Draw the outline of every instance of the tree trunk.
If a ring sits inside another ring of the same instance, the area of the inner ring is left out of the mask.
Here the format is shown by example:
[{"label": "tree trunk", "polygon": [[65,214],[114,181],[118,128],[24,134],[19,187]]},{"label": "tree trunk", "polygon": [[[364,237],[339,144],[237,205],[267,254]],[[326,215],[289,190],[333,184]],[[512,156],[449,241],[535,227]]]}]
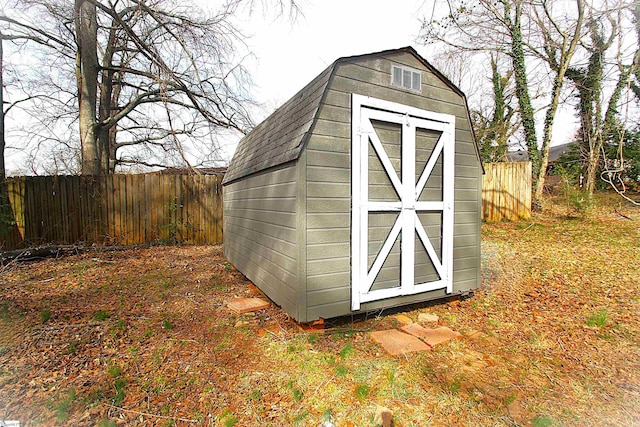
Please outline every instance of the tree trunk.
[{"label": "tree trunk", "polygon": [[515,1],[515,15],[513,20],[511,20],[511,12],[509,2],[505,0],[505,17],[510,29],[512,38],[511,49],[511,56],[514,73],[515,87],[525,139],[529,157],[532,163],[532,173],[534,180],[538,176],[540,168],[540,157],[537,142],[534,115],[534,110],[528,90],[528,82],[525,62],[524,45],[522,35],[521,23],[522,13],[522,5],[521,1]]},{"label": "tree trunk", "polygon": [[600,155],[599,151],[591,150],[588,154],[588,160],[585,183],[585,190],[590,197],[592,196],[595,190],[595,184],[597,180],[597,175],[599,168],[600,159]]},{"label": "tree trunk", "polygon": [[[547,110],[544,123],[543,138],[540,156],[540,164],[537,177],[535,181],[535,187],[533,201],[534,206],[542,206],[542,199],[549,157],[550,146],[553,132],[553,126],[560,99],[560,94],[569,65],[579,42],[582,29],[582,25],[584,17],[583,0],[576,0],[576,6],[578,10],[578,17],[573,36],[569,42],[568,35],[562,33],[563,41],[560,53],[560,59],[556,65],[556,74],[552,91],[551,102]],[[555,60],[548,61],[553,64]]]},{"label": "tree trunk", "polygon": [[100,175],[100,152],[98,147],[96,111],[97,99],[97,86],[99,69],[97,55],[97,17],[95,4],[88,0],[75,0],[75,26],[78,48],[76,59],[76,77],[78,89],[79,119],[79,126],[82,158],[81,173],[85,175]]},{"label": "tree trunk", "polygon": [[5,122],[4,99],[3,93],[4,89],[3,72],[3,36],[0,31],[0,181],[4,180],[6,176],[5,161],[5,148],[6,144],[5,139]]}]

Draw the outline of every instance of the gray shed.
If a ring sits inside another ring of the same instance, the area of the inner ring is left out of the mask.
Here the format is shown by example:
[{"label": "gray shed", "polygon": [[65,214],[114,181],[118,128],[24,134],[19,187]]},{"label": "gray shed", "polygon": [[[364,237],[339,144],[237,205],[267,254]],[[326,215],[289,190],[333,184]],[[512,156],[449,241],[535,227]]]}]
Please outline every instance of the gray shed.
[{"label": "gray shed", "polygon": [[231,263],[294,319],[306,322],[468,293],[480,285],[481,164],[464,94],[411,47],[338,59],[240,141],[224,179],[224,252]]}]

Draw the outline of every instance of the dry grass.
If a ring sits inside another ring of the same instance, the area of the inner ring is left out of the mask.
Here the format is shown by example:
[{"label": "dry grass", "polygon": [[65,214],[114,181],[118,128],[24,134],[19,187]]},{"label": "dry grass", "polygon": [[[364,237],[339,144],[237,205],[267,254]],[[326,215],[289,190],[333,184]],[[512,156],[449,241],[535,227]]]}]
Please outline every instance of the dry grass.
[{"label": "dry grass", "polygon": [[13,266],[0,274],[0,419],[18,419],[25,425],[126,425],[317,426],[329,411],[338,426],[372,426],[376,405],[388,406],[394,413],[395,426],[461,425],[608,426],[640,425],[640,298],[640,212],[605,197],[586,217],[566,219],[566,205],[551,205],[547,212],[528,221],[483,225],[483,289],[470,299],[408,309],[404,314],[416,320],[420,312],[438,313],[443,323],[463,333],[465,338],[436,347],[432,352],[392,358],[369,340],[368,331],[398,326],[394,318],[384,314],[357,321],[336,323],[324,334],[302,334],[276,306],[254,315],[235,315],[224,306],[231,296],[249,296],[255,292],[238,272],[226,263],[219,247],[159,247],[84,255]]}]

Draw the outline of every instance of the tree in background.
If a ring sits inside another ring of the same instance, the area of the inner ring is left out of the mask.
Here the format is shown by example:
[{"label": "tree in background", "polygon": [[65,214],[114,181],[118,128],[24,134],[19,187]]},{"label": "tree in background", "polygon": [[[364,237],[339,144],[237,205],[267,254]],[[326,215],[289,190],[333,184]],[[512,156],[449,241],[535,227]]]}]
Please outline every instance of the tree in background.
[{"label": "tree in background", "polygon": [[[589,55],[589,42],[599,33],[595,31],[594,22],[612,14],[626,14],[634,8],[638,10],[638,3],[629,1],[607,2],[590,2],[586,0],[546,1],[491,1],[467,2],[462,0],[448,2],[450,9],[448,16],[438,19],[425,20],[423,27],[423,38],[429,42],[439,42],[455,50],[477,52],[487,57],[486,52],[504,53],[510,57],[518,106],[517,114],[522,125],[522,137],[533,165],[534,191],[534,202],[539,202],[542,196],[548,160],[549,148],[553,134],[553,126],[558,108],[563,99],[573,88],[567,84],[567,79],[574,83],[576,69],[586,73],[589,68],[581,64]],[[605,91],[614,102],[600,108],[601,123],[614,123],[613,118],[620,116],[618,111],[620,96],[627,87],[611,75],[616,66],[620,71],[617,76],[624,77],[625,72],[638,78],[638,70],[627,63],[629,56],[619,49],[616,58],[622,61],[606,63]],[[621,18],[621,24],[607,28],[612,32],[602,36],[608,38],[610,34],[619,41],[619,47],[628,43],[622,41],[631,26]],[[536,117],[543,126],[541,135],[536,132]],[[594,157],[586,162],[592,166],[598,163]],[[594,96],[600,96],[603,92],[592,92]]]},{"label": "tree in background", "polygon": [[[536,25],[536,29],[542,37],[542,47],[530,44],[532,52],[548,64],[553,73],[550,79],[552,83],[549,103],[545,114],[542,139],[540,150],[539,163],[534,171],[534,190],[533,201],[534,205],[541,207],[554,123],[560,100],[561,93],[564,85],[566,74],[581,38],[584,19],[584,0],[575,0],[575,16],[569,16],[565,13],[554,13],[551,2],[542,1],[539,6],[534,8],[534,21]],[[569,24],[563,28],[559,23],[564,21]]]},{"label": "tree in background", "polygon": [[522,30],[530,26],[522,23],[532,15],[530,2],[522,0],[513,1],[503,0],[480,0],[476,2],[468,2],[464,0],[453,0],[448,2],[449,14],[439,19],[432,18],[423,22],[421,36],[426,43],[437,43],[444,44],[448,51],[475,52],[481,55],[486,60],[491,53],[503,54],[509,59],[512,72],[523,140],[533,165],[533,174],[537,177],[540,161],[537,134],[535,123],[535,111],[532,100],[525,50],[527,35]]},{"label": "tree in background", "polygon": [[519,129],[513,122],[515,111],[511,104],[510,84],[512,71],[503,76],[499,70],[497,58],[491,53],[492,85],[492,93],[493,105],[490,111],[485,115],[480,109],[470,111],[476,137],[479,144],[483,162],[497,162],[506,161],[509,147],[509,138]]},{"label": "tree in background", "polygon": [[588,196],[592,195],[600,179],[612,181],[601,173],[604,166],[605,172],[614,170],[621,174],[624,170],[624,155],[625,139],[633,134],[620,111],[628,101],[624,100],[640,62],[640,42],[628,47],[624,40],[625,17],[628,23],[634,21],[639,42],[638,19],[639,6],[620,3],[617,7],[601,11],[592,9],[589,14],[588,23],[589,34],[581,43],[586,63],[573,65],[567,72],[567,77],[572,81],[578,102],[576,108],[581,122],[577,137],[578,151],[581,157],[581,172],[584,179],[584,187]]},{"label": "tree in background", "polygon": [[[46,44],[32,53],[35,64],[30,85],[57,89],[31,106],[34,117],[42,116],[43,129],[37,136],[25,130],[27,136],[36,136],[44,140],[64,135],[57,143],[73,150],[78,140],[81,155],[80,173],[90,175],[113,173],[118,166],[136,164],[150,166],[189,165],[195,153],[203,163],[220,159],[218,136],[228,131],[247,132],[253,125],[249,111],[254,104],[248,92],[250,80],[237,53],[243,36],[233,24],[233,17],[243,5],[251,7],[252,2],[230,1],[214,13],[200,8],[195,3],[164,0],[119,0],[110,2],[95,0],[19,0],[19,8],[0,13],[5,29],[46,40]],[[78,128],[77,138],[65,132],[65,126]],[[38,74],[38,67],[49,72]]]}]

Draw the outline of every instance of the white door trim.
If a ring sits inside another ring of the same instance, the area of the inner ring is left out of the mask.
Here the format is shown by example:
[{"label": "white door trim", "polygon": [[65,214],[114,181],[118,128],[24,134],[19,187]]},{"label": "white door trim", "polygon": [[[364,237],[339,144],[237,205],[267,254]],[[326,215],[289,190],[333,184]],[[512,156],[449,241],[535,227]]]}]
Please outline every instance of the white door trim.
[{"label": "white door trim", "polygon": [[[352,94],[352,129],[351,133],[352,149],[352,208],[351,223],[352,287],[352,310],[359,310],[361,303],[387,298],[424,292],[445,287],[447,293],[452,293],[453,265],[453,235],[455,116],[436,113],[400,104],[360,95]],[[401,231],[404,236],[417,234],[441,279],[432,282],[415,284],[415,238],[402,238],[400,248],[401,264],[399,287],[371,290],[374,282]],[[373,147],[399,198],[400,202],[369,202],[368,186],[369,178],[368,151],[369,143]],[[368,269],[368,212],[398,212],[398,216],[370,269]],[[377,120],[403,125],[401,148],[402,164],[401,177],[397,174],[370,120]],[[416,129],[426,129],[442,132],[419,178],[415,183]],[[420,211],[442,212],[442,241],[441,260],[432,245],[418,215]],[[441,153],[443,157],[442,200],[423,202],[418,200]]]}]

